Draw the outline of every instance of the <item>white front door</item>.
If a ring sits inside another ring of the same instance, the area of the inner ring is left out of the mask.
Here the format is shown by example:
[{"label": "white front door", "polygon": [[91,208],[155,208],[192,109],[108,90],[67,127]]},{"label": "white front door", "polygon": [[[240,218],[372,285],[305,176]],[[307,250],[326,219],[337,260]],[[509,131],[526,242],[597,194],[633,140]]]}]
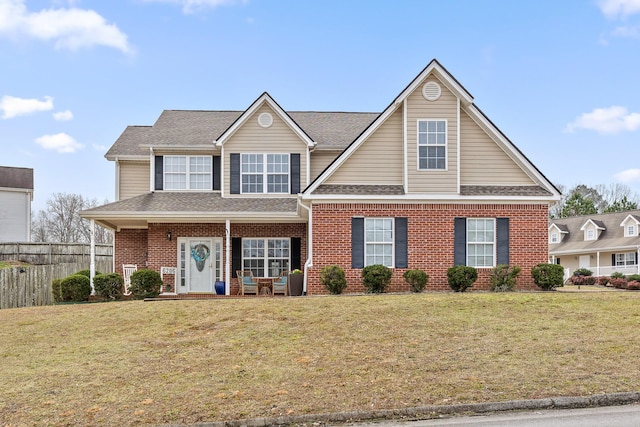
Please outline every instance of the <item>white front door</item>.
[{"label": "white front door", "polygon": [[222,239],[210,238],[179,238],[179,244],[180,286],[177,291],[180,293],[188,292],[197,293],[214,293],[214,281],[221,280],[222,274]]},{"label": "white front door", "polygon": [[590,268],[590,255],[580,255],[579,260],[579,268],[583,268],[588,269]]}]

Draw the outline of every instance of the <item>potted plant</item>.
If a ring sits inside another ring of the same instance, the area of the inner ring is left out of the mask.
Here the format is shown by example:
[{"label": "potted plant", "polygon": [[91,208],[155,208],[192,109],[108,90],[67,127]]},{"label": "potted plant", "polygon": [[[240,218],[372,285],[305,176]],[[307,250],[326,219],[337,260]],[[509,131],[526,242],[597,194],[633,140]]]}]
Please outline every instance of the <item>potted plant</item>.
[{"label": "potted plant", "polygon": [[295,269],[290,272],[289,277],[288,284],[289,288],[287,293],[292,296],[301,296],[303,292],[303,286],[304,276],[303,272],[299,269]]}]

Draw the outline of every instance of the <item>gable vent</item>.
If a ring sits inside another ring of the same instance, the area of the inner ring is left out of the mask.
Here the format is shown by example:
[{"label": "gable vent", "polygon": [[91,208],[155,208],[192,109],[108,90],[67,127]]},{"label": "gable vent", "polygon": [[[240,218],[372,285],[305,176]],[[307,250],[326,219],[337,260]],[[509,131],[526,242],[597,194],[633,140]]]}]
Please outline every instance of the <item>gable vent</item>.
[{"label": "gable vent", "polygon": [[423,87],[422,93],[424,98],[429,101],[435,101],[440,98],[441,92],[441,88],[439,84],[433,81],[428,81]]},{"label": "gable vent", "polygon": [[266,128],[270,127],[273,123],[273,119],[272,114],[264,112],[266,113],[261,113],[258,117],[258,123],[261,127]]}]

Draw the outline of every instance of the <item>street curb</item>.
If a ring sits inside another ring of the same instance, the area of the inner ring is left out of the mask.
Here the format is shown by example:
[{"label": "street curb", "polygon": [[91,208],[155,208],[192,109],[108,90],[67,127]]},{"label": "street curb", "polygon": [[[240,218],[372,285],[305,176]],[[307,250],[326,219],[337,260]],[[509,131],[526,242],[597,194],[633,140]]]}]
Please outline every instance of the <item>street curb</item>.
[{"label": "street curb", "polygon": [[436,418],[443,415],[472,414],[520,410],[553,409],[567,409],[630,404],[640,402],[640,392],[622,392],[601,394],[584,397],[558,397],[552,398],[468,404],[442,405],[432,405],[400,409],[375,410],[371,411],[352,411],[331,413],[259,418],[200,423],[191,425],[191,427],[257,427],[302,425],[309,424],[320,425],[330,423],[342,423],[381,420],[412,420]]}]

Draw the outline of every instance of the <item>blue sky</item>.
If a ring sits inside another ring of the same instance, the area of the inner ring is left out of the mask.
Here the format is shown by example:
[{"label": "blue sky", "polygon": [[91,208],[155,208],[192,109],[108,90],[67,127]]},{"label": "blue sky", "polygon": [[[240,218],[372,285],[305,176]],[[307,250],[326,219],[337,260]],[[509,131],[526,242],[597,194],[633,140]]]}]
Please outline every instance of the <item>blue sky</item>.
[{"label": "blue sky", "polygon": [[0,165],[34,168],[35,180],[34,210],[44,209],[53,192],[76,193],[101,201],[114,199],[114,165],[102,156],[127,125],[152,125],[163,109],[245,109],[265,90],[286,110],[346,111],[381,111],[433,58],[437,58],[475,98],[475,103],[553,183],[567,186],[623,183],[640,194],[640,0],[455,0],[441,1],[281,0],[74,0],[0,0]]}]

